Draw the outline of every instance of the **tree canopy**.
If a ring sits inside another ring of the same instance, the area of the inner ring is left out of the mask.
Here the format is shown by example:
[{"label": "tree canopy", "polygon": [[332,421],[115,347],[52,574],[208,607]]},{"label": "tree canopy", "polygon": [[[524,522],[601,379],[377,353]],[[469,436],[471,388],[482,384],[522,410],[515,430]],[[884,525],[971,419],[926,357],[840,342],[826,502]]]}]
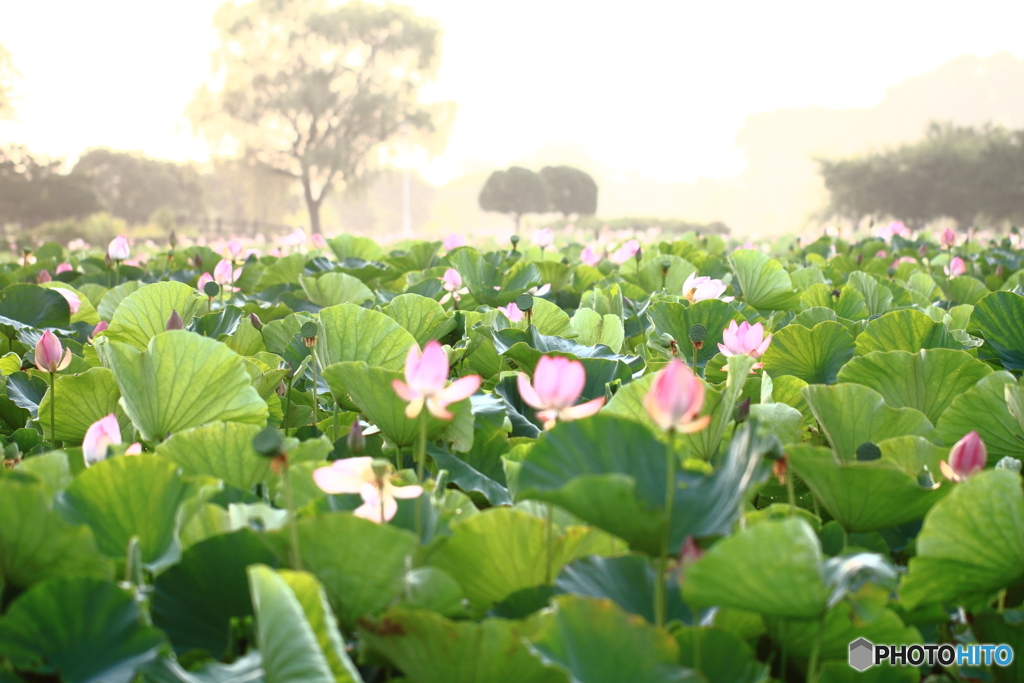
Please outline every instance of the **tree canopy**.
[{"label": "tree canopy", "polygon": [[980,218],[995,222],[1021,220],[1024,216],[1024,131],[1010,131],[996,127],[976,128],[932,124],[923,140],[888,151],[858,158],[835,161],[819,159],[820,171],[831,197],[831,209],[834,213],[856,219],[866,216],[887,216],[901,220],[911,226],[919,226],[940,218],[953,218],[962,230]]},{"label": "tree canopy", "polygon": [[256,0],[245,4],[225,3],[214,18],[220,34],[220,47],[214,56],[214,68],[224,85],[219,91],[201,90],[193,107],[194,122],[213,140],[237,145],[238,151],[261,164],[301,183],[313,232],[320,232],[320,206],[335,184],[347,189],[364,182],[376,163],[375,151],[401,132],[407,137],[436,133],[445,106],[427,106],[419,102],[419,86],[433,78],[438,59],[439,30],[435,23],[394,4],[381,7],[357,1],[335,7],[323,0]]},{"label": "tree canopy", "polygon": [[481,190],[479,197],[479,204],[482,210],[511,214],[515,222],[516,232],[518,232],[521,216],[526,213],[543,213],[550,210],[551,202],[548,185],[540,175],[524,167],[512,166],[505,170],[497,170],[492,173]]},{"label": "tree canopy", "polygon": [[33,156],[23,147],[0,148],[0,225],[10,222],[19,224],[26,229],[47,221],[71,217],[82,217],[99,210],[101,207],[88,179],[81,176],[60,173],[61,162]]},{"label": "tree canopy", "polygon": [[597,209],[598,187],[593,178],[585,172],[574,167],[562,165],[542,167],[540,174],[548,186],[551,203],[555,209],[566,217],[572,214],[578,214],[582,216],[595,214]]}]

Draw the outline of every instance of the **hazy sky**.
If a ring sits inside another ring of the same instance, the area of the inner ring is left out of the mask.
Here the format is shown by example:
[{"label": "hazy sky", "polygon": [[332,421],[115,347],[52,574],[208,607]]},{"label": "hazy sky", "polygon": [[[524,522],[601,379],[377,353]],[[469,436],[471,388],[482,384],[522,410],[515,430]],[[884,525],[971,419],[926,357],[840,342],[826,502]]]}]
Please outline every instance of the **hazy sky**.
[{"label": "hazy sky", "polygon": [[[527,156],[546,143],[579,143],[602,167],[668,181],[728,175],[743,168],[742,152],[734,147],[734,137],[746,115],[782,107],[863,107],[879,102],[887,88],[965,53],[986,56],[1002,50],[1023,56],[1024,2],[975,2],[971,4],[943,2],[698,2],[638,0],[628,3],[565,0],[415,0],[405,3],[439,20],[445,30],[436,96],[457,101],[460,110],[445,154],[424,171],[440,182],[476,161],[504,165]],[[202,158],[204,150],[192,137],[182,115],[197,86],[207,78],[215,37],[209,25],[220,0],[49,0],[0,0],[0,42],[10,50],[22,77],[16,92],[17,122],[0,124],[0,141],[24,142],[33,150],[57,156],[75,155],[91,145],[142,151],[150,155],[175,159]]]}]

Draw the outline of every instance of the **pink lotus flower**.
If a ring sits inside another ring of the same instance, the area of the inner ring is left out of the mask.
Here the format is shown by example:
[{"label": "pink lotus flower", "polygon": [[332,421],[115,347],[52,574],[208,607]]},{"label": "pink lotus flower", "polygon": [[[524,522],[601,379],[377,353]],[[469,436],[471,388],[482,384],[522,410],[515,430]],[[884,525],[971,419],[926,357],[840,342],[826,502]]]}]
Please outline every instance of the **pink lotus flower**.
[{"label": "pink lotus flower", "polygon": [[446,293],[440,300],[441,305],[445,303],[450,299],[454,299],[457,303],[461,298],[461,294],[468,293],[468,289],[463,288],[463,281],[461,276],[455,268],[448,268],[445,272],[441,279],[442,281],[442,286]]},{"label": "pink lotus flower", "polygon": [[423,488],[418,485],[395,487],[391,482],[388,465],[382,465],[375,471],[373,457],[357,457],[337,460],[329,466],[319,468],[313,471],[313,480],[320,489],[329,494],[360,494],[364,503],[353,512],[354,515],[379,524],[390,521],[398,511],[397,499],[413,499],[423,494]]},{"label": "pink lotus flower", "polygon": [[65,263],[61,263],[56,267],[55,271],[58,275],[65,272],[69,272],[73,270],[73,268],[70,263],[63,262]]},{"label": "pink lotus flower", "polygon": [[533,238],[534,244],[543,250],[552,244],[554,239],[552,230],[549,228],[544,228],[535,232]]},{"label": "pink lotus flower", "polygon": [[964,481],[984,468],[987,462],[987,449],[977,431],[972,431],[959,440],[951,449],[949,453],[948,463],[944,460],[940,462],[940,469],[943,475],[951,481],[958,482]]},{"label": "pink lotus flower", "polygon": [[56,287],[52,288],[63,297],[68,303],[72,316],[80,310],[81,302],[77,294],[65,288]]},{"label": "pink lotus flower", "polygon": [[38,369],[52,374],[64,369],[71,363],[71,349],[64,349],[59,339],[49,330],[45,330],[35,347],[35,364]]},{"label": "pink lotus flower", "polygon": [[506,307],[499,306],[498,310],[506,316],[510,322],[515,323],[520,321],[524,318],[524,313],[519,308],[515,302],[511,302]]},{"label": "pink lotus flower", "polygon": [[952,229],[947,227],[940,235],[940,242],[941,246],[949,248],[955,246],[957,241],[957,237],[956,232]]},{"label": "pink lotus flower", "polygon": [[39,271],[36,278],[38,284],[43,284],[52,281],[52,278],[48,270],[44,269]]},{"label": "pink lotus flower", "polygon": [[894,268],[898,267],[901,263],[917,263],[917,260],[915,258],[907,256],[902,256],[897,259],[893,261],[892,267]]},{"label": "pink lotus flower", "polygon": [[314,248],[323,250],[328,248],[327,242],[324,237],[321,233],[313,233],[311,240]]},{"label": "pink lotus flower", "polygon": [[128,241],[125,236],[119,235],[112,240],[109,244],[107,253],[109,258],[114,261],[124,261],[130,256],[130,249]]},{"label": "pink lotus flower", "polygon": [[443,242],[443,248],[447,251],[451,251],[455,249],[466,245],[466,240],[460,235],[452,233],[445,238]]},{"label": "pink lotus flower", "polygon": [[887,257],[887,253],[884,249],[876,252],[875,257],[878,258],[885,258]]},{"label": "pink lotus flower", "polygon": [[282,239],[283,243],[288,246],[302,246],[306,241],[306,234],[301,228],[297,228]]},{"label": "pink lotus flower", "polygon": [[215,267],[213,275],[213,280],[226,289],[241,276],[242,268],[234,269],[232,262],[226,259],[222,259]]},{"label": "pink lotus flower", "polygon": [[693,272],[686,280],[683,285],[682,290],[683,296],[692,303],[713,299],[720,299],[727,302],[733,301],[734,297],[729,296],[725,297],[722,296],[728,287],[720,280],[707,277],[699,277]]},{"label": "pink lotus flower", "polygon": [[442,420],[450,420],[454,417],[447,409],[447,405],[463,400],[474,394],[481,384],[481,378],[476,375],[466,376],[447,386],[449,371],[448,358],[440,344],[433,340],[427,343],[422,353],[414,344],[409,350],[404,371],[405,381],[393,380],[392,385],[397,394],[404,400],[409,401],[405,414],[410,419],[417,419],[425,403],[429,412],[435,417]]},{"label": "pink lotus flower", "polygon": [[207,283],[215,281],[213,278],[208,272],[204,272],[199,278],[196,287],[200,292],[204,292],[204,288]]},{"label": "pink lotus flower", "polygon": [[[723,343],[718,344],[719,351],[726,357],[741,355],[746,355],[756,359],[760,357],[766,351],[772,340],[772,334],[765,336],[763,326],[760,322],[753,325],[746,321],[738,325],[734,319],[723,332]],[[752,368],[756,369],[762,367],[762,363],[756,363]]]},{"label": "pink lotus flower", "polygon": [[580,258],[582,263],[591,266],[597,266],[600,262],[602,258],[602,254],[596,249],[588,245],[581,253]]},{"label": "pink lotus flower", "polygon": [[536,416],[543,421],[545,430],[554,426],[557,420],[570,421],[590,416],[598,412],[605,402],[605,397],[600,397],[579,405],[575,405],[579,399],[585,386],[586,380],[584,366],[578,361],[555,356],[542,356],[535,367],[532,384],[525,374],[519,373],[517,378],[519,393],[525,403],[538,411]]},{"label": "pink lotus flower", "polygon": [[955,257],[950,261],[949,265],[944,267],[944,271],[946,275],[951,277],[963,275],[966,271],[966,267],[965,263],[961,257]]},{"label": "pink lotus flower", "polygon": [[89,336],[89,340],[90,342],[99,334],[103,332],[109,328],[109,323],[106,321],[100,321],[94,328]]},{"label": "pink lotus flower", "polygon": [[111,413],[92,424],[86,432],[82,444],[82,450],[86,466],[88,467],[107,458],[109,446],[114,445],[120,445],[122,441],[119,424],[115,414]]},{"label": "pink lotus flower", "polygon": [[618,248],[610,257],[610,260],[621,265],[636,255],[640,248],[639,242],[635,239],[631,239]]},{"label": "pink lotus flower", "polygon": [[705,390],[702,382],[687,366],[677,359],[673,359],[656,376],[644,400],[645,407],[656,424],[663,429],[689,433],[702,430],[710,423],[710,416],[697,417],[704,404]]},{"label": "pink lotus flower", "polygon": [[229,255],[233,260],[237,260],[242,254],[244,250],[243,244],[239,238],[231,238],[227,244],[227,250]]}]

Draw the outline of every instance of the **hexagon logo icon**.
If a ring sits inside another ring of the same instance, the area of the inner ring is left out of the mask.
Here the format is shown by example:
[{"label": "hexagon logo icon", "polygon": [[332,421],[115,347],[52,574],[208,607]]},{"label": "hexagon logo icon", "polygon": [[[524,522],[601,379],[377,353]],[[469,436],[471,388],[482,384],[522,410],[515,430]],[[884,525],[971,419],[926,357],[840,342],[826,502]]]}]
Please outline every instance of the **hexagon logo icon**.
[{"label": "hexagon logo icon", "polygon": [[873,651],[874,647],[871,642],[862,637],[850,643],[849,648],[849,665],[861,673],[873,665]]}]

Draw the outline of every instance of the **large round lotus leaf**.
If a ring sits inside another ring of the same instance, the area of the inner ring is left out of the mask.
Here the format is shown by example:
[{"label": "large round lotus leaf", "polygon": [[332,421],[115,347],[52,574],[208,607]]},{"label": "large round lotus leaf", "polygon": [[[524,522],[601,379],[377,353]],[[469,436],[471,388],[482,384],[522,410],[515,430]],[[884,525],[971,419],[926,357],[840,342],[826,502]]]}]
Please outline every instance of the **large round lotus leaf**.
[{"label": "large round lotus leaf", "polygon": [[774,334],[772,341],[762,358],[765,371],[773,377],[794,376],[806,382],[831,384],[835,382],[840,368],[854,355],[854,341],[848,330],[838,322],[824,321],[809,329],[801,325],[788,325]]},{"label": "large round lotus leaf", "polygon": [[[922,642],[920,632],[915,628],[906,626],[895,612],[886,608],[870,620],[859,618],[848,602],[841,602],[827,612],[823,630],[818,620],[769,619],[769,629],[774,642],[787,649],[792,657],[809,658],[816,639],[820,637],[819,654],[822,659],[847,659],[850,643],[859,638],[865,638],[873,643],[910,644]],[[891,672],[889,680],[903,680],[898,669],[884,668]],[[849,669],[849,665],[844,660],[843,665]]]},{"label": "large round lotus leaf", "polygon": [[899,350],[915,353],[922,349],[939,348],[961,349],[962,345],[956,341],[943,323],[934,321],[925,313],[909,309],[889,312],[874,320],[869,321],[863,332],[856,339],[856,354],[863,355],[876,351],[892,351]]},{"label": "large round lotus leaf", "polygon": [[129,344],[137,349],[146,349],[149,342],[153,337],[165,331],[167,323],[173,312],[177,311],[183,320],[184,324],[188,325],[201,306],[205,304],[206,298],[193,288],[180,282],[169,281],[145,285],[129,295],[121,301],[115,312],[105,335],[109,339]]},{"label": "large round lotus leaf", "polygon": [[33,481],[25,481],[12,477],[0,477],[0,584],[23,589],[49,578],[68,575],[83,575],[106,579],[112,578],[112,566],[99,552],[91,529],[84,525],[71,526],[50,506],[50,494],[44,486]]},{"label": "large round lotus leaf", "polygon": [[382,311],[412,335],[416,343],[422,348],[430,341],[439,339],[454,330],[457,324],[455,317],[450,317],[441,305],[433,299],[416,294],[401,294],[393,299]]},{"label": "large round lotus leaf", "polygon": [[217,341],[183,330],[161,332],[150,340],[147,348],[141,351],[130,345],[102,338],[97,340],[96,348],[105,366],[113,370],[122,394],[121,402],[127,414],[146,440],[157,442],[178,431],[217,421],[264,425],[268,415],[268,407],[252,384],[244,359]]},{"label": "large round lotus leaf", "polygon": [[910,560],[908,573],[901,583],[900,595],[909,610],[922,603],[942,604],[958,599],[979,599],[1018,582],[1024,572],[1024,500],[1022,496],[1020,476],[1009,470],[990,470],[978,474],[954,488],[952,492],[929,511],[916,542],[916,556]]},{"label": "large round lotus leaf", "polygon": [[947,446],[951,446],[970,431],[977,431],[985,443],[989,462],[993,464],[1003,457],[1024,458],[1024,442],[1019,437],[1024,433],[1017,419],[1010,413],[1007,402],[1007,391],[1011,392],[1011,398],[1018,390],[1018,384],[1009,372],[999,371],[987,375],[973,387],[955,398],[938,421],[938,432]]},{"label": "large round lotus leaf", "polygon": [[934,490],[919,486],[917,474],[906,470],[896,463],[884,458],[863,462],[841,462],[827,449],[804,446],[791,446],[786,450],[790,465],[828,511],[847,531],[862,532],[881,530],[923,518],[928,509],[948,492],[949,486]]},{"label": "large round lotus leaf", "polygon": [[866,302],[863,295],[856,288],[849,286],[843,286],[838,289],[839,297],[834,296],[834,289],[822,283],[811,285],[801,296],[801,301],[808,309],[822,307],[832,310],[836,317],[848,320],[861,320],[869,316]]},{"label": "large round lotus leaf", "polygon": [[625,279],[641,288],[644,292],[651,293],[664,291],[670,294],[677,294],[681,292],[683,284],[690,275],[696,273],[697,269],[692,263],[676,255],[668,254],[655,256],[654,253],[640,268],[638,273],[635,269],[635,260],[620,266],[619,274]]},{"label": "large round lotus leaf", "polygon": [[382,261],[387,255],[383,250],[373,239],[349,234],[342,234],[330,240],[328,244],[339,261],[344,261],[348,259],[362,259],[366,261]]},{"label": "large round lotus leaf", "polygon": [[703,325],[707,332],[702,347],[697,353],[697,367],[704,367],[719,351],[718,346],[723,340],[723,332],[731,321],[743,322],[743,316],[727,303],[717,299],[697,302],[688,306],[680,303],[658,302],[651,305],[647,312],[656,335],[669,334],[678,343],[680,354],[692,365],[693,346],[689,339],[689,331],[695,325]]},{"label": "large round lotus leaf", "polygon": [[70,316],[70,322],[73,324],[81,322],[91,325],[97,325],[100,321],[100,317],[90,300],[80,291],[73,286],[62,282],[52,281],[39,285],[47,289],[63,289],[72,293],[78,296],[80,302],[78,311]]},{"label": "large round lotus leaf", "polygon": [[810,525],[797,517],[782,521],[766,521],[752,526],[733,536],[721,540],[688,569],[682,595],[688,604],[702,608],[714,606],[731,607],[770,616],[789,618],[816,618],[824,613],[828,596],[821,569],[822,554],[819,540]]},{"label": "large round lotus leaf", "polygon": [[374,614],[385,608],[403,590],[407,559],[417,547],[417,539],[412,533],[387,525],[378,525],[347,513],[336,513],[302,521],[298,525],[301,555],[304,568],[314,573],[322,582],[339,619],[346,629],[352,629],[363,615]]},{"label": "large round lotus leaf", "polygon": [[[109,323],[120,304],[123,300],[143,286],[145,284],[137,280],[130,280],[111,289],[101,288],[102,293],[99,300],[96,304],[97,311],[101,319]],[[91,284],[82,287],[100,287],[99,285]]]},{"label": "large round lotus leaf", "polygon": [[264,539],[253,531],[243,529],[233,533],[213,536],[190,547],[182,554],[181,561],[157,577],[151,599],[153,623],[168,635],[177,653],[183,653],[196,648],[205,650],[215,658],[220,658],[227,650],[230,637],[230,622],[232,618],[253,615],[245,569],[254,563],[278,567],[279,561]]},{"label": "large round lotus leaf", "polygon": [[413,336],[390,317],[378,311],[351,304],[341,304],[321,310],[319,315],[322,335],[317,344],[317,355],[322,367],[344,361],[364,361],[370,366],[397,370],[404,366],[409,347],[415,343]]},{"label": "large round lotus leaf", "polygon": [[968,332],[985,340],[984,348],[997,358],[1007,370],[1014,371],[1024,370],[1024,296],[1008,291],[998,291],[988,295],[977,302],[971,316]]},{"label": "large round lotus leaf", "polygon": [[176,464],[154,456],[116,457],[97,463],[77,476],[69,488],[57,497],[60,511],[68,521],[88,524],[94,532],[100,551],[111,558],[123,559],[132,536],[139,536],[142,561],[145,567],[155,572],[178,561],[181,550],[178,535],[181,528],[220,487],[219,482],[210,478],[182,476]]},{"label": "large round lotus leaf", "polygon": [[[655,622],[653,609],[656,578],[653,560],[635,553],[616,557],[604,557],[593,555],[573,561],[563,568],[556,582],[556,587],[559,592],[594,598],[608,598],[625,611],[642,616],[650,623]],[[692,621],[691,612],[682,601],[675,575],[669,575],[666,588],[666,620]]]},{"label": "large round lotus leaf", "polygon": [[704,628],[682,627],[673,632],[679,648],[681,665],[691,668],[698,669],[708,683],[759,683],[768,679],[768,666],[758,661],[754,652],[748,644],[736,635],[727,631],[715,628]]},{"label": "large round lotus leaf", "polygon": [[909,407],[922,412],[934,425],[953,400],[973,387],[983,378],[992,372],[991,367],[962,352],[950,349],[922,349],[916,353],[901,351],[877,352],[854,358],[842,368],[839,374],[839,381],[859,384],[870,387],[879,393],[891,408]]},{"label": "large round lotus leaf", "polygon": [[394,608],[378,619],[366,619],[361,622],[360,634],[372,650],[386,657],[414,683],[560,683],[568,683],[569,679],[560,671],[543,663],[531,653],[523,641],[525,629],[521,623],[502,619],[486,619],[481,622],[451,621],[438,614],[424,610]]},{"label": "large round lotus leaf", "polygon": [[554,609],[544,611],[532,620],[534,631],[527,636],[531,648],[543,661],[564,671],[571,680],[592,683],[618,683],[624,681],[639,683],[695,682],[702,680],[698,675],[678,665],[678,645],[670,635],[623,611],[610,600],[597,600],[571,596],[560,596],[554,599]]},{"label": "large round lotus leaf", "polygon": [[40,414],[45,417],[40,421],[46,439],[52,439],[50,432],[50,403],[55,399],[57,403],[54,422],[57,440],[70,444],[80,444],[89,426],[110,413],[117,413],[123,438],[131,438],[133,426],[119,405],[120,391],[113,372],[105,368],[93,368],[81,374],[57,376],[54,390],[46,393],[39,405]]},{"label": "large round lotus leaf", "polygon": [[134,679],[136,668],[156,658],[166,642],[158,630],[145,624],[139,606],[129,593],[108,582],[88,577],[68,577],[39,583],[14,601],[0,622],[0,655],[18,669],[43,673],[57,672],[65,683],[128,683]]},{"label": "large round lotus leaf", "polygon": [[261,430],[260,426],[230,422],[215,422],[210,424],[178,432],[156,447],[156,454],[169,459],[181,466],[186,473],[212,476],[223,480],[226,484],[242,490],[247,490],[266,479],[272,460],[258,454],[253,447],[253,440]]},{"label": "large round lotus leaf", "polygon": [[581,344],[593,346],[600,344],[607,346],[615,353],[620,353],[624,339],[624,326],[621,318],[612,314],[601,315],[591,308],[579,308],[574,314],[571,320],[572,329],[576,336],[576,340]]},{"label": "large round lotus leaf", "polygon": [[912,435],[922,436],[937,444],[941,442],[935,429],[924,414],[911,408],[892,408],[886,405],[881,395],[871,388],[857,384],[840,384],[833,386],[809,385],[803,389],[803,393],[814,415],[820,423],[838,457],[843,461],[855,461],[857,448],[866,442],[874,443],[897,436]]},{"label": "large round lotus leaf", "polygon": [[545,583],[548,576],[554,578],[564,564],[571,560],[582,537],[575,535],[555,535],[551,544],[550,567],[546,525],[544,521],[525,512],[506,507],[495,507],[482,512],[452,526],[452,536],[440,542],[429,558],[430,564],[443,570],[459,582],[473,609],[478,613],[482,613],[514,592]]},{"label": "large round lotus leaf", "polygon": [[[559,424],[544,433],[523,461],[518,480],[518,495],[523,498],[553,502],[595,526],[625,540],[633,548],[655,556],[660,552],[667,522],[664,512],[667,470],[666,446],[644,427],[630,420],[600,414],[587,420]],[[747,429],[741,430],[712,475],[685,470],[676,472],[678,484],[673,505],[671,549],[678,549],[686,535],[703,536],[726,533],[737,512],[744,490],[754,482],[757,463],[764,445]]]},{"label": "large round lotus leaf", "polygon": [[264,565],[254,565],[247,570],[257,626],[257,641],[263,660],[264,680],[268,683],[361,683],[361,677],[349,659],[322,589],[316,578],[305,572],[284,571],[278,572]]},{"label": "large round lotus leaf", "polygon": [[319,306],[332,306],[348,303],[360,305],[374,299],[374,293],[361,281],[357,278],[347,274],[338,272],[330,272],[314,277],[300,277],[299,282],[311,301]]},{"label": "large round lotus leaf", "polygon": [[754,308],[760,310],[799,310],[800,295],[795,291],[788,273],[779,262],[756,250],[741,249],[732,253],[728,259],[740,286],[742,300]]},{"label": "large round lotus leaf", "polygon": [[70,329],[70,307],[66,299],[57,292],[32,284],[13,284],[3,288],[0,294],[0,324],[9,325],[18,330],[29,328],[40,330],[47,329]]}]

